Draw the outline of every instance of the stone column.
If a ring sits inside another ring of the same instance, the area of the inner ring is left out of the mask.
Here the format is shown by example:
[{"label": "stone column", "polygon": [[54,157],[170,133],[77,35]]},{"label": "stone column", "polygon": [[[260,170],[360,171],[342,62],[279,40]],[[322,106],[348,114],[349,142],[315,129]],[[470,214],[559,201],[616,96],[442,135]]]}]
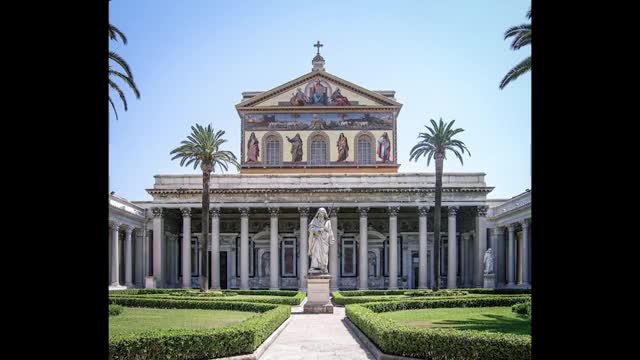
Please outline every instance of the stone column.
[{"label": "stone column", "polygon": [[249,290],[249,241],[248,237],[249,225],[248,219],[249,213],[249,208],[244,207],[239,209],[241,216],[241,228],[240,251],[240,290]]},{"label": "stone column", "polygon": [[470,257],[471,251],[471,240],[469,232],[462,234],[462,238],[463,260],[463,287],[468,288],[472,286],[471,271],[471,255]]},{"label": "stone column", "polygon": [[530,285],[529,262],[529,231],[530,219],[526,219],[521,222],[523,234],[522,236],[523,258],[522,256],[523,275],[523,279],[522,284],[528,286]]},{"label": "stone column", "polygon": [[457,287],[457,242],[456,215],[459,208],[456,206],[449,206],[448,209],[448,257],[447,280],[447,288],[452,289]]},{"label": "stone column", "polygon": [[111,252],[112,259],[111,262],[111,286],[120,286],[119,279],[119,232],[121,224],[115,222],[111,224],[112,233]]},{"label": "stone column", "polygon": [[220,216],[221,208],[215,207],[210,209],[209,215],[210,213],[211,233],[212,240],[211,247],[211,260],[210,264],[211,280],[211,288],[216,290],[220,289]]},{"label": "stone column", "polygon": [[270,216],[270,290],[279,290],[279,261],[280,259],[279,255],[278,222],[279,208],[275,207],[268,208]]},{"label": "stone column", "polygon": [[[392,290],[398,289],[397,283],[398,279],[398,267],[397,260],[398,256],[397,251],[398,247],[397,234],[397,216],[400,210],[400,206],[391,206],[388,208],[389,218],[389,257],[388,261],[389,265],[389,283],[388,288]],[[385,266],[382,263],[381,266]]]},{"label": "stone column", "polygon": [[129,288],[133,287],[133,272],[132,263],[133,259],[132,242],[132,236],[133,228],[129,226],[125,230],[125,286],[129,287]]},{"label": "stone column", "polygon": [[507,286],[511,287],[515,285],[515,224],[508,224],[508,235],[507,258],[508,266],[507,271]]},{"label": "stone column", "polygon": [[427,215],[429,210],[429,206],[422,206],[418,208],[419,216],[419,276],[418,289],[426,289],[427,287],[428,266],[427,255]]},{"label": "stone column", "polygon": [[482,288],[484,284],[484,278],[483,259],[486,248],[486,215],[488,210],[488,206],[477,206],[477,215],[475,221],[475,230],[474,253],[474,287]]},{"label": "stone column", "polygon": [[155,279],[157,287],[163,287],[164,283],[163,282],[162,270],[163,262],[162,246],[163,230],[163,218],[162,214],[164,209],[157,207],[152,209],[153,215],[153,275]]},{"label": "stone column", "polygon": [[191,289],[191,208],[180,208],[183,218],[183,224],[182,251],[182,288]]},{"label": "stone column", "polygon": [[330,245],[329,260],[329,272],[331,276],[330,287],[330,291],[337,291],[339,288],[339,267],[338,250],[340,243],[338,236],[337,214],[340,208],[336,207],[329,208],[329,215],[333,233],[335,241],[335,243]]},{"label": "stone column", "polygon": [[360,223],[359,225],[360,231],[359,258],[358,260],[359,272],[359,290],[368,290],[368,220],[367,216],[369,209],[368,207],[358,207]]},{"label": "stone column", "polygon": [[[298,271],[299,286],[300,290],[306,290],[307,288],[306,281],[305,277],[308,271],[308,221],[309,207],[299,207],[298,209],[300,216],[299,250]],[[330,263],[330,269],[331,267],[331,261]]]}]

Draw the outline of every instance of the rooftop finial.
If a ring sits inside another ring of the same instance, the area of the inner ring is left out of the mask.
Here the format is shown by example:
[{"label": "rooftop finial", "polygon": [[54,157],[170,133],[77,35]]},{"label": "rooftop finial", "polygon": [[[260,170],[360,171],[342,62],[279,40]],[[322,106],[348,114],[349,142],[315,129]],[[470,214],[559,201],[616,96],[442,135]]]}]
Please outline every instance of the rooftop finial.
[{"label": "rooftop finial", "polygon": [[312,69],[313,71],[317,71],[321,70],[324,71],[324,66],[325,62],[324,58],[320,55],[319,50],[320,52],[320,47],[325,46],[319,42],[321,41],[317,41],[317,43],[313,45],[313,46],[317,48],[317,53],[315,57],[313,58],[312,63],[313,67]]}]

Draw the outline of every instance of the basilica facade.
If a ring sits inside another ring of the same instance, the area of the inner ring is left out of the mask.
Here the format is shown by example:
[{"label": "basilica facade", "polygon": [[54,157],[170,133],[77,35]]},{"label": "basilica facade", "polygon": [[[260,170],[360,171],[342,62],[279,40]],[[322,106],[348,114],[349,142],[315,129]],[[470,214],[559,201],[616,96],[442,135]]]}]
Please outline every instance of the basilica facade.
[{"label": "basilica facade", "polygon": [[[305,276],[309,266],[307,242],[309,221],[322,206],[329,214],[336,241],[329,250],[329,268],[332,289],[432,288],[435,270],[441,273],[441,288],[484,287],[483,256],[490,247],[495,257],[495,287],[531,287],[531,199],[529,190],[510,199],[487,199],[493,188],[485,184],[485,173],[443,173],[441,248],[439,255],[433,252],[433,212],[435,189],[435,173],[398,173],[396,127],[402,105],[395,98],[395,91],[371,91],[329,73],[324,69],[325,61],[318,51],[312,62],[311,72],[267,91],[242,93],[242,101],[236,105],[241,129],[240,174],[211,175],[210,187],[211,207],[207,258],[210,287],[214,289],[306,289]],[[200,265],[202,174],[188,175],[156,175],[153,187],[147,190],[153,201],[130,201],[110,194],[109,202],[109,287],[157,287],[198,288]],[[433,268],[435,255],[440,257],[440,269]]]}]

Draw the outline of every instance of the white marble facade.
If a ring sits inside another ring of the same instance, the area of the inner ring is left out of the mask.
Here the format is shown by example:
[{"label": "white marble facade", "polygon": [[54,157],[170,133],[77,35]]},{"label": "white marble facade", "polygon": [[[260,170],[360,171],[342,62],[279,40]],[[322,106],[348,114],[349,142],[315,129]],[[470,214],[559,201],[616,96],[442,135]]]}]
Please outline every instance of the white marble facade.
[{"label": "white marble facade", "polygon": [[[385,174],[216,175],[211,178],[211,224],[209,244],[209,269],[211,288],[306,289],[304,277],[309,260],[306,256],[306,228],[301,222],[308,223],[318,207],[326,207],[335,226],[337,243],[330,250],[331,289],[431,288],[433,284],[433,232],[434,175],[425,173]],[[201,239],[201,175],[157,175],[153,188],[148,189],[154,200],[145,202],[131,202],[111,195],[109,240],[110,248],[110,286],[144,287],[146,276],[153,276],[158,287],[198,287],[199,243]],[[441,288],[482,287],[482,257],[487,247],[492,247],[496,256],[496,287],[529,287],[531,282],[531,230],[530,191],[508,200],[487,200],[487,195],[493,188],[485,185],[483,173],[445,173],[443,179],[441,269]],[[455,246],[449,239],[456,237]],[[271,256],[275,248],[278,257]],[[114,247],[113,237],[119,238]],[[395,282],[389,277],[396,273]],[[419,239],[426,239],[422,247]],[[449,277],[455,272],[455,281]]]}]

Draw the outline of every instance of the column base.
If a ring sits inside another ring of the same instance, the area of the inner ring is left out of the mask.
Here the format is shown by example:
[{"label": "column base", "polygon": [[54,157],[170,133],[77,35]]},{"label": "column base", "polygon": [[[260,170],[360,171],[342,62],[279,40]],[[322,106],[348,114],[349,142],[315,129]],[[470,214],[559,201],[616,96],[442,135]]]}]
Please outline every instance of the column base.
[{"label": "column base", "polygon": [[127,283],[125,283],[125,287],[128,288],[134,288],[134,284],[131,282]]},{"label": "column base", "polygon": [[387,290],[396,290],[400,289],[396,286],[394,287],[388,287]]},{"label": "column base", "polygon": [[280,288],[278,287],[270,287],[269,290],[280,290]]},{"label": "column base", "polygon": [[515,283],[513,282],[508,282],[506,285],[507,288],[511,288],[515,287]]}]

